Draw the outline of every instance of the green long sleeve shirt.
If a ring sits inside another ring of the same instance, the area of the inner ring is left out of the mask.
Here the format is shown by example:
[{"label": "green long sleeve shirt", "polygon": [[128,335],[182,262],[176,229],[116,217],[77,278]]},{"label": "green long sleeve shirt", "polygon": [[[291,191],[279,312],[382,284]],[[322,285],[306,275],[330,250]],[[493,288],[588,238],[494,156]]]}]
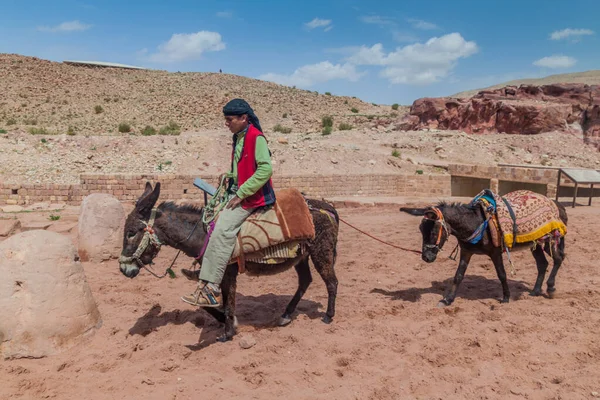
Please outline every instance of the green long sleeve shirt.
[{"label": "green long sleeve shirt", "polygon": [[[258,136],[256,140],[255,153],[255,157],[257,168],[254,174],[237,190],[236,194],[240,199],[244,199],[254,194],[268,182],[272,175],[272,167],[270,153],[268,148],[266,139],[262,136]],[[230,177],[234,179],[234,183],[237,187],[238,182],[237,171],[237,164],[240,159],[243,147],[245,136],[247,130],[243,130],[237,134],[237,138],[234,156],[233,170],[230,173]]]}]

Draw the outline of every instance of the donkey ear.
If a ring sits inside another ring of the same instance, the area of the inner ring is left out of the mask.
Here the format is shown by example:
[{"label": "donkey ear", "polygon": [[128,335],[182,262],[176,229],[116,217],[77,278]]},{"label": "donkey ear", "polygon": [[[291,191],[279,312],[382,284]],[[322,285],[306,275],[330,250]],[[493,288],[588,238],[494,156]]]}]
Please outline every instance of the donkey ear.
[{"label": "donkey ear", "polygon": [[149,216],[158,199],[160,195],[160,182],[157,182],[154,188],[154,190],[144,197],[140,198],[136,206],[137,211],[144,217]]},{"label": "donkey ear", "polygon": [[147,181],[146,184],[145,189],[143,193],[139,198],[136,203],[136,206],[146,197],[152,192],[152,187],[150,183],[150,182]]},{"label": "donkey ear", "polygon": [[405,212],[412,215],[417,216],[424,216],[427,209],[428,208],[416,208],[402,207],[401,206],[400,211]]}]

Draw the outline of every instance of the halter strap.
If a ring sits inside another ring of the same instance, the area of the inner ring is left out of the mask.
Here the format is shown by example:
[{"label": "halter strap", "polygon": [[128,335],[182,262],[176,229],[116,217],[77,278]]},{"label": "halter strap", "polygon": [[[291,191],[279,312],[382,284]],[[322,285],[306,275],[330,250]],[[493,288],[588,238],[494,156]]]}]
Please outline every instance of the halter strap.
[{"label": "halter strap", "polygon": [[155,221],[157,209],[153,208],[148,222],[140,221],[146,225],[144,229],[144,235],[134,254],[130,257],[128,257],[121,255],[119,259],[119,263],[124,264],[129,264],[135,261],[139,266],[143,265],[140,258],[141,256],[146,250],[150,244],[157,253],[162,244],[159,239],[154,230],[153,225]]},{"label": "halter strap", "polygon": [[440,209],[436,207],[432,207],[432,211],[435,213],[438,218],[439,219],[435,223],[439,222],[441,226],[438,232],[438,236],[436,241],[435,246],[439,246],[441,242],[442,237],[444,229],[449,235],[449,231],[446,225],[445,220],[443,214]]}]

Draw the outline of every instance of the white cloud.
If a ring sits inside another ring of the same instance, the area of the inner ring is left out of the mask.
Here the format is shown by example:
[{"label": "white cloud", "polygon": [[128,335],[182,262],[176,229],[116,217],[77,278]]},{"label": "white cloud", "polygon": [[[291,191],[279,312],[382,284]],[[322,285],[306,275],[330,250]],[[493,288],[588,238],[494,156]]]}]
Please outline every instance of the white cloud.
[{"label": "white cloud", "polygon": [[230,18],[234,15],[232,14],[234,13],[227,11],[216,12],[216,16],[220,18]]},{"label": "white cloud", "polygon": [[357,47],[352,55],[346,59],[349,63],[357,65],[385,65],[386,61],[386,55],[383,50],[383,45],[378,43],[371,47],[370,48],[365,46]]},{"label": "white cloud", "polygon": [[323,27],[325,31],[329,31],[332,27],[331,24],[331,20],[316,18],[309,22],[304,24],[309,30],[310,30],[318,28]]},{"label": "white cloud", "polygon": [[288,86],[309,87],[315,84],[337,79],[342,79],[354,82],[360,79],[360,77],[365,74],[357,71],[355,66],[349,63],[343,64],[333,64],[328,61],[320,63],[302,66],[289,75],[285,75],[272,73],[268,73],[260,76],[259,79],[269,81]]},{"label": "white cloud", "polygon": [[84,31],[91,28],[93,26],[88,24],[84,24],[76,20],[72,21],[64,22],[59,25],[52,27],[47,26],[43,26],[37,27],[38,31],[49,32],[67,32]]},{"label": "white cloud", "polygon": [[151,55],[150,60],[156,62],[172,62],[196,59],[200,58],[203,53],[211,51],[219,51],[225,49],[225,45],[220,34],[216,32],[204,31],[188,34],[173,34],[169,41],[158,46],[158,52]]},{"label": "white cloud", "polygon": [[387,78],[391,83],[400,84],[431,84],[447,76],[454,67],[459,59],[469,57],[478,51],[476,43],[472,41],[467,41],[458,33],[453,33],[438,37],[431,38],[425,43],[418,43],[398,48],[394,51],[386,54],[381,44],[376,44],[371,47],[362,46],[345,60],[350,63],[357,65],[371,65],[382,66],[381,76]]},{"label": "white cloud", "polygon": [[423,20],[415,19],[409,19],[408,22],[410,22],[414,28],[424,30],[433,30],[438,29],[438,26],[432,23]]},{"label": "white cloud", "polygon": [[533,66],[534,65],[541,67],[551,68],[556,69],[563,68],[567,68],[571,67],[575,65],[577,61],[575,58],[567,56],[561,55],[551,55],[553,56],[544,57],[540,59],[533,62]]},{"label": "white cloud", "polygon": [[363,22],[368,24],[385,25],[392,25],[395,23],[393,19],[388,17],[381,16],[375,15],[372,15],[368,16],[363,16],[359,19]]},{"label": "white cloud", "polygon": [[569,28],[558,31],[551,32],[550,39],[555,40],[559,40],[571,37],[578,37],[586,35],[593,35],[594,31],[587,29],[574,29]]}]

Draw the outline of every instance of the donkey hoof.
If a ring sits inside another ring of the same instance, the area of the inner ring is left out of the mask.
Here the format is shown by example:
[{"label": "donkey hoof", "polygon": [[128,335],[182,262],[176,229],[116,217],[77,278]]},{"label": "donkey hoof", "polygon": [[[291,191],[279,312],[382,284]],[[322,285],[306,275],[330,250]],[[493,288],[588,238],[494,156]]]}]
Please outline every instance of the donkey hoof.
[{"label": "donkey hoof", "polygon": [[537,291],[535,290],[530,292],[530,296],[535,297],[541,296],[541,291]]},{"label": "donkey hoof", "polygon": [[323,315],[322,321],[326,324],[331,324],[333,321],[333,317],[331,317],[327,315],[325,315],[324,317]]},{"label": "donkey hoof", "polygon": [[282,315],[284,316],[281,316],[278,322],[278,326],[282,327],[287,325],[291,323],[292,321],[291,317],[286,315]]},{"label": "donkey hoof", "polygon": [[550,299],[554,298],[556,293],[556,289],[554,288],[548,288],[547,290],[547,294]]},{"label": "donkey hoof", "polygon": [[231,341],[233,337],[232,335],[222,334],[216,338],[216,341],[219,342],[224,343],[228,341]]},{"label": "donkey hoof", "polygon": [[447,301],[448,300],[442,299],[444,300],[440,300],[437,304],[437,308],[442,308],[446,307],[450,305]]},{"label": "donkey hoof", "polygon": [[501,304],[509,303],[509,298],[504,298],[499,301]]}]

